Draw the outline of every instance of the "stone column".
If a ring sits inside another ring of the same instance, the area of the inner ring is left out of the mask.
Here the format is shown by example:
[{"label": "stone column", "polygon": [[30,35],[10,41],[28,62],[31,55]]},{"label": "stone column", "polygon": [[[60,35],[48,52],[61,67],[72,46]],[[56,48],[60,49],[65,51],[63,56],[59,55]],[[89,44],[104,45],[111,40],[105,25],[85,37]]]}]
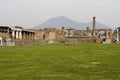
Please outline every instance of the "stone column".
[{"label": "stone column", "polygon": [[27,40],[29,39],[28,32],[26,32]]},{"label": "stone column", "polygon": [[93,36],[95,36],[95,32],[96,26],[96,19],[97,18],[93,17]]},{"label": "stone column", "polygon": [[31,34],[31,41],[32,39],[32,32]]},{"label": "stone column", "polygon": [[34,33],[31,33],[31,40],[33,40],[32,35]]},{"label": "stone column", "polygon": [[33,40],[33,33],[31,33],[31,40]]},{"label": "stone column", "polygon": [[2,45],[2,37],[0,37],[0,45]]},{"label": "stone column", "polygon": [[34,33],[32,33],[32,38],[34,41]]},{"label": "stone column", "polygon": [[15,31],[13,29],[12,34],[12,36],[15,36]]},{"label": "stone column", "polygon": [[97,29],[96,28],[96,19],[97,18],[93,17],[93,30]]},{"label": "stone column", "polygon": [[26,39],[26,36],[24,31],[23,35],[23,39]]},{"label": "stone column", "polygon": [[116,32],[117,30],[117,38],[116,39],[118,44],[119,40],[119,30],[117,28]]},{"label": "stone column", "polygon": [[33,35],[33,40],[34,40],[36,36],[34,32]]},{"label": "stone column", "polygon": [[18,39],[18,31],[16,31],[16,39]]},{"label": "stone column", "polygon": [[14,29],[12,32],[12,39],[14,39],[15,33]]},{"label": "stone column", "polygon": [[66,35],[63,33],[65,33],[65,29],[66,28],[62,27],[62,36]]},{"label": "stone column", "polygon": [[26,31],[25,35],[26,37],[26,41],[28,39],[28,35]]},{"label": "stone column", "polygon": [[7,32],[9,35],[9,29],[8,27]]},{"label": "stone column", "polygon": [[19,39],[22,39],[22,32],[20,30],[19,35]]},{"label": "stone column", "polygon": [[29,40],[29,33],[27,31],[27,40]]},{"label": "stone column", "polygon": [[31,33],[29,33],[29,40],[31,40]]},{"label": "stone column", "polygon": [[32,35],[34,33],[31,33],[31,40],[33,40]]},{"label": "stone column", "polygon": [[28,31],[28,41],[30,38],[29,32]]}]

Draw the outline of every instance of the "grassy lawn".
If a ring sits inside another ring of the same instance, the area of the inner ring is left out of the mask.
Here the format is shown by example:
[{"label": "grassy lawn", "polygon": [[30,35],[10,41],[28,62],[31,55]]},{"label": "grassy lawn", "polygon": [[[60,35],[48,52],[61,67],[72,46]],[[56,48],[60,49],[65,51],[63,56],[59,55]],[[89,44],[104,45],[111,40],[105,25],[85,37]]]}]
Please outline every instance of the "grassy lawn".
[{"label": "grassy lawn", "polygon": [[79,45],[46,45],[36,46],[32,46],[18,47],[20,46],[12,47],[0,47],[0,80],[120,80],[120,44],[95,44],[83,44]]}]

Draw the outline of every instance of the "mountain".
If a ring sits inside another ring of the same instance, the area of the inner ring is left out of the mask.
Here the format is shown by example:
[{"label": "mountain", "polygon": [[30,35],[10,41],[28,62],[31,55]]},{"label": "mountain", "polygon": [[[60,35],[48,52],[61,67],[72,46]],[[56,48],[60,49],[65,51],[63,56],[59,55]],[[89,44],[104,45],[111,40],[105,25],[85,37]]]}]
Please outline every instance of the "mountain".
[{"label": "mountain", "polygon": [[[53,28],[62,29],[60,28],[64,26],[66,28],[70,28],[71,27],[72,28],[84,30],[87,28],[85,27],[89,27],[91,30],[93,27],[93,22],[92,21],[88,23],[83,23],[74,21],[64,16],[60,16],[58,17],[49,19],[49,20],[36,27],[33,27],[33,29],[38,29],[49,28]],[[99,29],[106,29],[111,28],[107,26],[99,23],[96,23],[96,28]]]}]

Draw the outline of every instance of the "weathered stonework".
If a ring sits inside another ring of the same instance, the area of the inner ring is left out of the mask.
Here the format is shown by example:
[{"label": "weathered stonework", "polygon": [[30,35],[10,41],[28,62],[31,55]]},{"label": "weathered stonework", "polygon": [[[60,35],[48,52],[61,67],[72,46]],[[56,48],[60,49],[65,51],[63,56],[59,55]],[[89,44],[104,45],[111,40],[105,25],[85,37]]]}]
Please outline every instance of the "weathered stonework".
[{"label": "weathered stonework", "polygon": [[34,40],[35,38],[35,32],[24,30],[23,31],[22,27],[15,26],[15,27],[1,26],[0,27],[0,34],[2,38],[2,41],[3,45],[13,45],[17,44],[17,43],[22,41],[25,40]]},{"label": "weathered stonework", "polygon": [[47,28],[38,30],[34,30],[30,29],[29,30],[25,30],[21,27],[15,26],[17,27],[10,27],[4,26],[0,26],[0,34],[2,38],[3,43],[4,42],[8,40],[13,40],[11,41],[16,43],[14,44],[23,44],[24,42],[24,46],[26,44],[30,45],[29,44],[33,45],[34,44],[39,44],[52,43],[56,43],[73,44],[90,43],[111,43],[113,39],[117,37],[117,39],[119,38],[120,40],[120,31],[119,33],[117,32],[116,34],[112,34],[112,30],[110,29],[96,29],[96,19],[97,18],[93,17],[93,29],[89,29],[89,27],[86,28],[86,30],[76,30],[72,28],[68,28],[62,27],[61,29],[51,28]]}]

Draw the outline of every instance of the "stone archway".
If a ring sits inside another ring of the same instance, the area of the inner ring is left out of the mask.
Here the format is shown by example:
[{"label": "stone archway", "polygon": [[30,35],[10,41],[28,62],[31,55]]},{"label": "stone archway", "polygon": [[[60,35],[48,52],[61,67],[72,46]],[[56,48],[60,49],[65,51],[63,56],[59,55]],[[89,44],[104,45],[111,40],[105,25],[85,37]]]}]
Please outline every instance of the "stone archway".
[{"label": "stone archway", "polygon": [[95,34],[96,40],[99,42],[97,43],[106,42],[111,42],[112,36],[112,30],[110,29],[97,29],[95,30]]},{"label": "stone archway", "polygon": [[100,39],[104,41],[106,40],[106,32],[102,30],[98,32],[99,38]]}]

